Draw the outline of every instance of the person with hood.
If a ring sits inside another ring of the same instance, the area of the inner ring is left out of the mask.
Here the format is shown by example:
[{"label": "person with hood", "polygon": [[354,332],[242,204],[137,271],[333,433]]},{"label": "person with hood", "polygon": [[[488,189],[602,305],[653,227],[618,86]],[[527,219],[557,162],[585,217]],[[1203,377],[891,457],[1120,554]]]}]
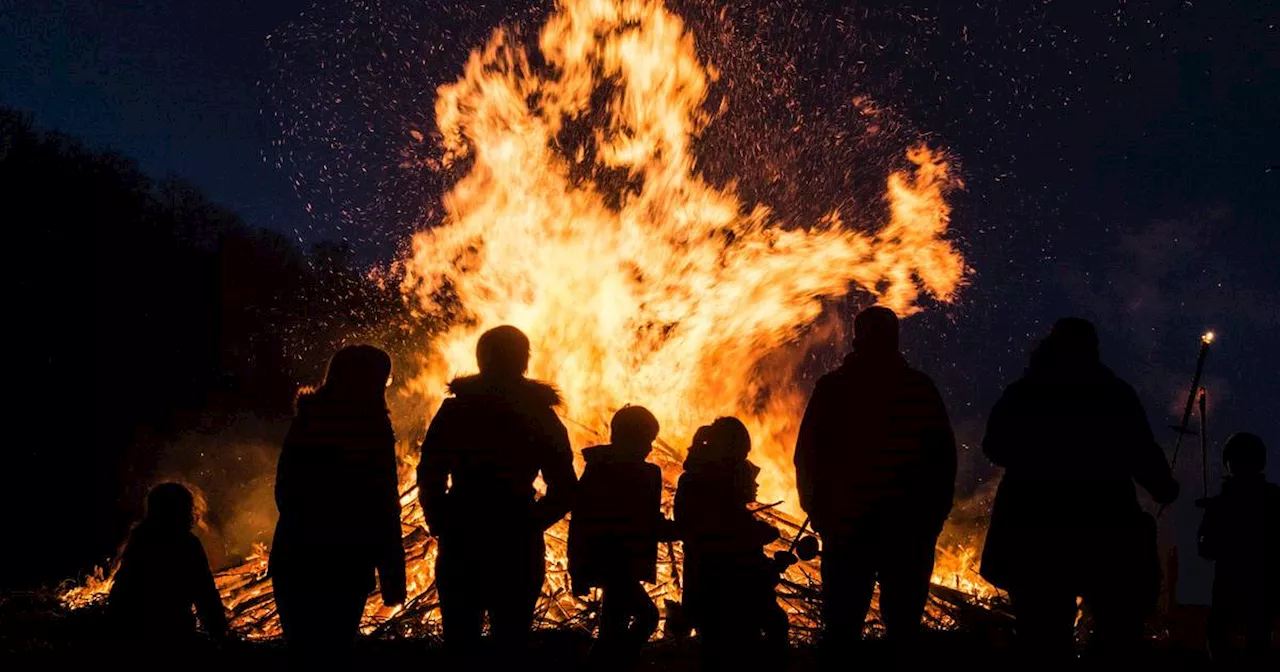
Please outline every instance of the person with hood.
[{"label": "person with hood", "polygon": [[640,406],[626,406],[612,416],[610,444],[583,449],[585,466],[570,520],[568,543],[568,564],[574,593],[583,595],[591,588],[602,588],[599,636],[592,657],[597,668],[608,669],[630,665],[657,628],[660,613],[642,584],[656,582],[657,544],[670,537],[669,525],[661,510],[662,470],[646,460],[658,435],[659,423],[652,413]]},{"label": "person with hood", "polygon": [[354,345],[341,348],[330,361],[323,384],[316,390],[304,389],[298,395],[296,415],[288,431],[278,463],[275,496],[279,516],[268,566],[286,644],[297,667],[308,669],[348,665],[367,599],[377,581],[384,605],[402,604],[406,597],[406,580],[394,435],[385,400],[392,364],[387,353],[370,345]]},{"label": "person with hood", "polygon": [[[480,374],[456,379],[448,386],[453,396],[445,400],[428,427],[417,472],[422,507],[428,525],[439,544],[435,574],[441,603],[442,627],[446,646],[456,654],[470,654],[479,646],[484,617],[487,612],[494,649],[505,655],[517,655],[526,646],[535,608],[545,576],[543,533],[569,511],[577,481],[567,431],[555,412],[561,397],[551,385],[524,377],[530,358],[530,342],[523,332],[511,326],[501,326],[482,333],[475,348]],[[534,483],[541,474],[546,494],[537,498]]]},{"label": "person with hood", "polygon": [[1158,595],[1159,577],[1154,518],[1141,509],[1134,481],[1161,504],[1172,502],[1180,491],[1160,446],[1155,441],[1144,410],[1134,390],[1101,362],[1095,326],[1079,318],[1060,319],[1035,349],[1023,378],[1008,386],[990,413],[982,449],[991,462],[1005,470],[997,491],[981,564],[981,576],[1010,593],[1020,647],[1026,656],[1054,665],[1072,660],[1078,597],[1095,622],[1091,651],[1106,659],[1132,656],[1140,645],[1145,615],[1154,607]]},{"label": "person with hood", "polygon": [[952,506],[957,459],[955,441],[943,401],[930,377],[910,367],[900,353],[898,319],[891,310],[878,306],[865,309],[855,317],[853,350],[839,368],[818,380],[801,422],[794,459],[800,503],[823,542],[821,569],[825,626],[824,650],[835,665],[861,637],[876,582],[880,585],[880,613],[889,639],[907,646],[919,630],[933,567],[936,541]]},{"label": "person with hood", "polygon": [[1214,562],[1215,569],[1209,630],[1209,643],[1215,659],[1225,661],[1232,657],[1232,635],[1239,629],[1244,629],[1246,653],[1258,663],[1274,648],[1272,640],[1280,613],[1280,517],[1280,487],[1265,480],[1266,447],[1257,435],[1241,432],[1231,436],[1224,447],[1223,459],[1229,473],[1218,496],[1197,502],[1206,510],[1198,535],[1198,549],[1201,556]]},{"label": "person with hood", "polygon": [[196,634],[196,614],[205,631],[215,638],[222,639],[229,633],[226,616],[202,543],[191,531],[196,521],[194,497],[187,488],[177,483],[162,483],[148,493],[145,519],[133,529],[121,558],[108,599],[108,610],[123,640],[140,644],[130,655],[154,654],[163,658],[167,652],[184,648],[192,642]]},{"label": "person with hood", "polygon": [[677,536],[683,541],[684,557],[683,607],[691,625],[698,629],[704,669],[778,669],[786,652],[789,622],[777,601],[778,568],[763,552],[763,547],[779,538],[778,529],[756,517],[748,506],[756,501],[759,468],[747,459],[752,443],[747,429],[737,418],[724,417],[696,431],[678,484],[674,508]]}]

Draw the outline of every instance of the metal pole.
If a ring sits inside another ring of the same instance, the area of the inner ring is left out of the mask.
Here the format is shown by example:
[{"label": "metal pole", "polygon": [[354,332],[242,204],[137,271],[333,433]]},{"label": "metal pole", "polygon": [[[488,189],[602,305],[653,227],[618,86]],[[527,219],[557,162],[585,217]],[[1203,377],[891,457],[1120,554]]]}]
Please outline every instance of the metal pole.
[{"label": "metal pole", "polygon": [[1210,346],[1216,336],[1213,331],[1205,333],[1202,337],[1195,370],[1180,424],[1173,429],[1178,433],[1170,463],[1171,471],[1176,465],[1182,440],[1185,435],[1191,433],[1188,427],[1194,407],[1206,358],[1209,354]]},{"label": "metal pole", "polygon": [[1199,389],[1198,404],[1200,419],[1200,440],[1202,456],[1202,483],[1203,497],[1209,497],[1208,488],[1208,441],[1207,437],[1208,433],[1207,418],[1207,392],[1206,388],[1202,387]]}]

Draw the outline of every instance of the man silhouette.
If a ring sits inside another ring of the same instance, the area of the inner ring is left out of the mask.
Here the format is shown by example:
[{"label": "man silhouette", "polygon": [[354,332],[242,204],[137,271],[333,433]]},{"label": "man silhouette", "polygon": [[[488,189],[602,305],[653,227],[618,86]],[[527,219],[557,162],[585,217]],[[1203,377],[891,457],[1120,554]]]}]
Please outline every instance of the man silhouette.
[{"label": "man silhouette", "polygon": [[[469,653],[478,646],[486,612],[495,649],[509,656],[524,648],[545,574],[543,532],[569,512],[576,480],[567,432],[553,410],[561,401],[553,386],[524,377],[531,351],[527,337],[515,327],[502,326],[483,333],[477,344],[478,375],[457,378],[449,384],[453,397],[446,400],[431,422],[424,440],[418,474],[421,502],[428,525],[439,542],[436,579],[441,602],[443,634],[447,646],[456,652]],[[533,483],[540,473],[546,486],[545,495],[538,500]]]},{"label": "man silhouette", "polygon": [[1063,665],[1074,658],[1074,627],[1079,597],[1095,622],[1090,651],[1108,658],[1130,657],[1141,643],[1144,616],[1156,603],[1159,581],[1154,518],[1143,512],[1136,495],[1135,480],[1159,503],[1173,502],[1179,492],[1161,447],[1155,442],[1144,410],[1134,390],[1102,364],[1094,325],[1076,317],[1059,320],[1032,354],[1024,377],[1008,386],[990,413],[982,450],[993,463],[1006,469],[997,490],[980,573],[995,585],[1009,591],[1017,621],[1017,633],[1023,653],[1039,664]]},{"label": "man silhouette", "polygon": [[830,657],[859,640],[876,582],[880,584],[880,612],[887,636],[897,644],[910,641],[919,628],[933,565],[936,539],[952,505],[956,467],[956,447],[942,398],[928,376],[909,367],[898,349],[898,317],[886,307],[870,307],[855,317],[853,349],[839,368],[819,379],[802,420],[794,458],[801,504],[823,541],[822,577],[826,648]]}]

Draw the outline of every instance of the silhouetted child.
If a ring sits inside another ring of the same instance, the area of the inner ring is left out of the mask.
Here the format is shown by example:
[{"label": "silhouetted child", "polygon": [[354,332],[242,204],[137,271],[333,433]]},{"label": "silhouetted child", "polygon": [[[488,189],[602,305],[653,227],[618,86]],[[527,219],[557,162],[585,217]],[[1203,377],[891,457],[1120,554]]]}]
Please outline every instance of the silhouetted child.
[{"label": "silhouetted child", "polygon": [[1221,494],[1200,502],[1205,510],[1198,541],[1200,555],[1216,562],[1209,630],[1210,645],[1216,659],[1229,656],[1233,634],[1243,627],[1249,655],[1262,655],[1267,651],[1280,611],[1280,516],[1280,487],[1264,480],[1266,450],[1259,436],[1238,432],[1227,441],[1223,457],[1229,473],[1223,484]]},{"label": "silhouetted child", "polygon": [[568,543],[569,566],[574,592],[584,595],[590,587],[603,589],[598,642],[592,656],[594,664],[607,667],[630,664],[658,627],[658,611],[642,584],[656,582],[657,542],[670,537],[669,526],[661,511],[662,469],[645,461],[659,432],[658,420],[644,407],[628,406],[616,412],[611,423],[611,444],[583,449],[586,464],[570,523]]},{"label": "silhouetted child", "polygon": [[777,570],[762,548],[780,536],[774,527],[756,518],[747,506],[756,500],[758,467],[747,460],[751,443],[746,427],[736,418],[721,418],[697,431],[679,482],[675,504],[675,521],[684,549],[684,608],[693,626],[698,629],[705,669],[762,668],[777,664],[786,651],[788,622],[776,599]]},{"label": "silhouetted child", "polygon": [[140,640],[170,649],[189,643],[196,635],[196,619],[192,612],[193,606],[205,631],[216,638],[224,638],[228,629],[225,613],[203,546],[191,530],[195,522],[193,494],[178,483],[163,483],[151,490],[147,498],[145,519],[133,529],[125,549],[109,595],[108,608],[123,640]]}]

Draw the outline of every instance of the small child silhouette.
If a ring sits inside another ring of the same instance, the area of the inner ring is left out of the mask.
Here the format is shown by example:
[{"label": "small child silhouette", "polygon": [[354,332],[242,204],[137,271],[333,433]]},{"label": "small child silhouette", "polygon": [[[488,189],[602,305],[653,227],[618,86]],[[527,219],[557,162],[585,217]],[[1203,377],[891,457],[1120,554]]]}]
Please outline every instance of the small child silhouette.
[{"label": "small child silhouette", "polygon": [[762,547],[780,537],[776,528],[756,518],[747,506],[756,500],[759,468],[746,459],[752,444],[747,429],[737,418],[726,417],[698,430],[684,465],[685,471],[679,481],[675,504],[675,522],[683,543],[685,576],[684,607],[692,624],[698,629],[705,669],[769,668],[779,666],[787,646],[788,619],[777,603],[775,591],[779,577],[774,563],[762,553]]},{"label": "small child silhouette", "polygon": [[185,487],[176,483],[163,483],[152,489],[147,498],[145,519],[133,529],[123,554],[108,600],[108,607],[123,638],[153,641],[171,647],[193,638],[196,632],[196,621],[192,611],[193,606],[205,631],[216,638],[224,637],[228,630],[225,614],[203,546],[192,530],[195,520],[194,495]]},{"label": "small child silhouette", "polygon": [[611,669],[630,664],[658,626],[658,611],[641,583],[655,583],[657,542],[669,538],[669,524],[661,512],[662,474],[659,467],[646,461],[659,432],[659,423],[650,411],[640,406],[626,406],[615,414],[611,423],[611,443],[582,450],[586,464],[570,523],[568,546],[571,578],[575,592],[582,595],[591,587],[603,588],[598,644],[592,653],[593,663]]},{"label": "small child silhouette", "polygon": [[1233,634],[1243,628],[1247,650],[1250,656],[1264,655],[1269,648],[1280,612],[1280,575],[1276,570],[1280,565],[1280,487],[1264,479],[1266,449],[1260,438],[1250,433],[1237,433],[1228,440],[1222,456],[1229,472],[1220,495],[1198,502],[1206,511],[1197,537],[1199,554],[1216,563],[1209,628],[1210,647],[1215,658],[1221,660],[1231,656]]}]

